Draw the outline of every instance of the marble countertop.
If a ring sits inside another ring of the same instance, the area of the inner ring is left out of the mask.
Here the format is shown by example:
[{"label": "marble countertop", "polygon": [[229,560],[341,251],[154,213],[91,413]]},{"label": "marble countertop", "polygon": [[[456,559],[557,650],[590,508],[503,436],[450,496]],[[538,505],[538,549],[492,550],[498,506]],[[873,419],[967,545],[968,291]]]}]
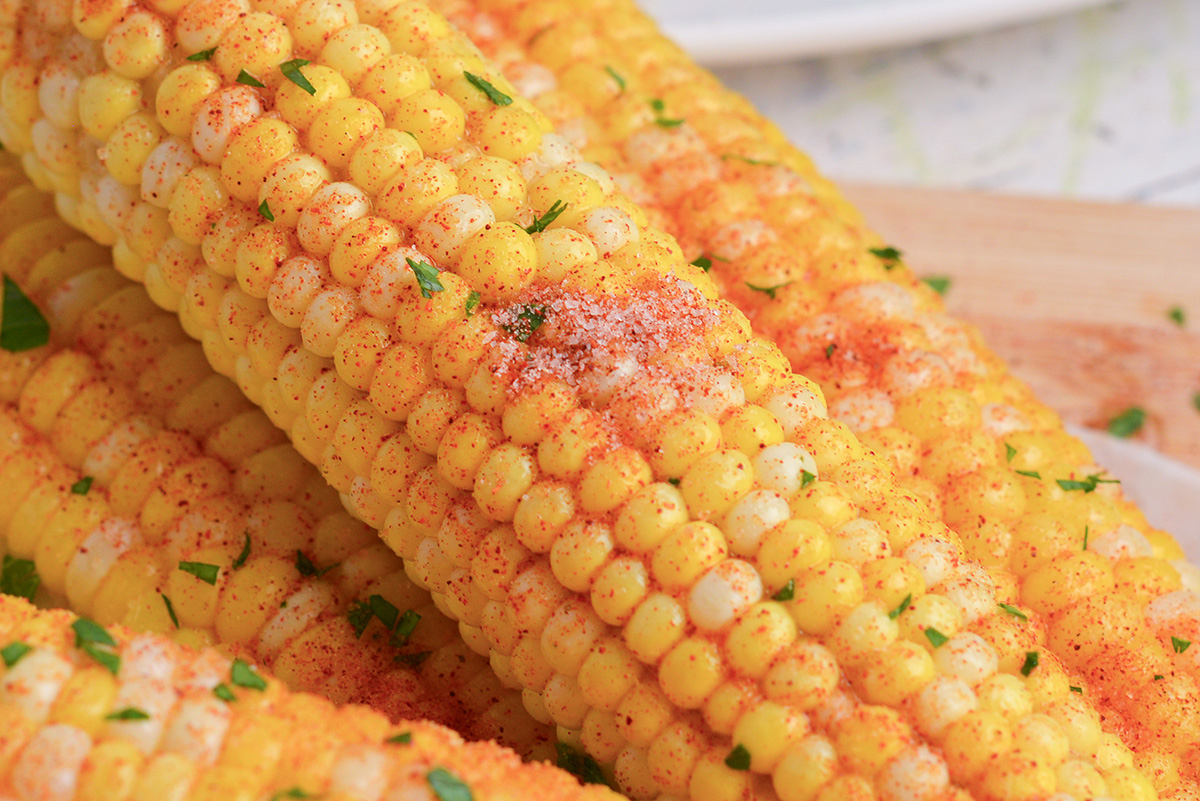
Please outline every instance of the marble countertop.
[{"label": "marble countertop", "polygon": [[831,176],[840,180],[982,189],[1010,193],[1200,206],[1200,0],[1129,0],[1121,3],[914,47],[715,70],[727,84],[747,95]]}]

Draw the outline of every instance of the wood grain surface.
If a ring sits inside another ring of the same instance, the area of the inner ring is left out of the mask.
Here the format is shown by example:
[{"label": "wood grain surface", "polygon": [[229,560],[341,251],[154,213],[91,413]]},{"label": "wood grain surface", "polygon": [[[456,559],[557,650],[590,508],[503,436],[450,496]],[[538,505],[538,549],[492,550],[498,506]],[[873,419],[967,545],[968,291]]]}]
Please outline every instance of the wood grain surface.
[{"label": "wood grain surface", "polygon": [[[904,252],[907,263],[921,275],[952,277],[946,305],[954,313],[978,325],[994,349],[1068,421],[1103,428],[1111,418],[1133,405],[1146,409],[1148,422],[1137,438],[1182,461],[1200,467],[1200,411],[1195,404],[1200,388],[1200,209],[1155,207],[991,195],[958,191],[847,185],[844,189],[877,231]],[[1186,322],[1179,326],[1169,317],[1172,307],[1181,307]]]}]

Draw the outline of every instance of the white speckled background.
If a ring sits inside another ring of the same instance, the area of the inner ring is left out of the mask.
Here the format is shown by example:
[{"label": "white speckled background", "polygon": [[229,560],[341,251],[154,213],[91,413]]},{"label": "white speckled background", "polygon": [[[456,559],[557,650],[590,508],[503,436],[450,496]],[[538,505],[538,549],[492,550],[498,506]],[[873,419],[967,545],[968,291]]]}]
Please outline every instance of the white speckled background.
[{"label": "white speckled background", "polygon": [[837,179],[896,184],[919,184],[1098,199],[1200,205],[1200,0],[1131,0],[1121,3],[919,46],[756,66],[719,68],[722,80],[751,98],[830,174]]}]

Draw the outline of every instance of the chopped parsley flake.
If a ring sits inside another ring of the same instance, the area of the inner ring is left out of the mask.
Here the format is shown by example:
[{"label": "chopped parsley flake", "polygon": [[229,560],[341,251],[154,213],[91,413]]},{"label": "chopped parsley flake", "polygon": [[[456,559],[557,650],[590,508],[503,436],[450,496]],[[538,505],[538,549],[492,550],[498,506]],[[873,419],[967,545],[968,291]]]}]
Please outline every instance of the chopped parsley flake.
[{"label": "chopped parsley flake", "polygon": [[199,562],[182,561],[178,563],[178,569],[183,572],[192,575],[198,579],[210,585],[215,585],[219,574],[220,567],[217,565]]},{"label": "chopped parsley flake", "polygon": [[513,103],[513,98],[500,91],[492,84],[483,78],[469,72],[464,71],[464,75],[468,82],[485,94],[492,103],[498,106],[507,106]]},{"label": "chopped parsley flake", "polygon": [[405,731],[387,738],[385,742],[396,744],[411,744],[412,740],[412,733],[409,731]]},{"label": "chopped parsley flake", "polygon": [[652,109],[655,113],[655,118],[654,122],[661,127],[667,128],[676,127],[683,123],[684,119],[667,118],[662,115],[665,110],[665,104],[663,100],[656,98],[648,101]]},{"label": "chopped parsley flake", "polygon": [[713,264],[712,259],[702,255],[690,263],[706,272],[710,270]]},{"label": "chopped parsley flake", "polygon": [[1163,674],[1154,674],[1153,679],[1155,681],[1160,681],[1166,678]]},{"label": "chopped parsley flake", "polygon": [[1039,661],[1039,652],[1035,651],[1026,652],[1024,663],[1020,669],[1021,675],[1028,677],[1034,669],[1038,667]]},{"label": "chopped parsley flake", "polygon": [[1004,443],[1006,456],[1006,461],[1010,463],[1017,453],[1017,449],[1007,443]]},{"label": "chopped parsley flake", "polygon": [[2,567],[0,567],[0,592],[32,601],[40,585],[40,578],[33,560],[18,559],[6,554],[3,558]]},{"label": "chopped parsley flake", "polygon": [[241,551],[231,566],[231,570],[237,570],[244,566],[251,552],[251,541],[248,532],[244,532],[244,543]]},{"label": "chopped parsley flake", "polygon": [[779,162],[756,159],[738,154],[727,153],[729,154],[722,154],[721,159],[724,161],[740,161],[753,166],[779,166]]},{"label": "chopped parsley flake", "polygon": [[1192,397],[1192,405],[1196,410],[1200,411],[1200,393],[1194,393]]},{"label": "chopped parsley flake", "polygon": [[275,217],[270,208],[267,200],[263,200],[258,207],[259,214],[267,220],[271,222],[275,222]]},{"label": "chopped parsley flake", "polygon": [[806,470],[802,470],[801,475],[801,489],[806,488],[817,479],[817,475]]},{"label": "chopped parsley flake", "polygon": [[869,248],[868,252],[880,259],[884,262],[885,269],[890,270],[902,259],[902,252],[896,248],[891,246],[877,248]]},{"label": "chopped parsley flake", "polygon": [[211,60],[217,48],[213,47],[208,49],[196,52],[186,57],[186,60],[193,62],[202,62]]},{"label": "chopped parsley flake", "polygon": [[730,768],[739,771],[749,771],[751,762],[751,754],[743,745],[737,744],[729,753],[723,762]]},{"label": "chopped parsley flake", "polygon": [[388,601],[381,595],[376,594],[369,596],[369,605],[374,616],[380,620],[389,631],[395,627],[400,615],[399,609]]},{"label": "chopped parsley flake", "polygon": [[362,637],[362,632],[366,631],[367,627],[374,615],[371,611],[371,601],[360,601],[349,605],[350,607],[346,615],[350,622],[350,628],[353,628],[355,637]]},{"label": "chopped parsley flake", "polygon": [[925,636],[935,648],[939,648],[949,641],[949,638],[938,630],[932,627],[925,627],[924,632]]},{"label": "chopped parsley flake", "polygon": [[617,84],[621,92],[625,91],[627,86],[626,81],[614,68],[610,66],[605,67],[606,72],[610,75]]},{"label": "chopped parsley flake", "polygon": [[1009,614],[1022,620],[1028,620],[1027,616],[1017,607],[1006,603],[998,603],[999,607]]},{"label": "chopped parsley flake", "polygon": [[415,261],[411,258],[406,258],[407,263],[416,276],[422,297],[428,299],[433,297],[432,292],[441,292],[445,289],[438,277],[439,271],[426,261]]},{"label": "chopped parsley flake", "polygon": [[609,784],[596,760],[587,754],[578,751],[566,743],[557,742],[555,746],[557,754],[556,765],[561,769],[573,774],[585,784],[596,784],[605,785]]},{"label": "chopped parsley flake", "polygon": [[297,785],[286,790],[278,792],[271,796],[271,801],[281,801],[284,799],[307,799],[313,797]]},{"label": "chopped parsley flake", "polygon": [[890,619],[894,620],[898,618],[902,613],[908,609],[912,601],[912,594],[910,593],[903,599],[897,607],[890,611],[888,615]]},{"label": "chopped parsley flake", "polygon": [[312,561],[301,551],[297,549],[296,556],[296,561],[295,565],[301,576],[308,577],[320,577],[331,570],[337,567],[339,563],[318,569]]},{"label": "chopped parsley flake", "polygon": [[306,77],[301,73],[301,68],[309,64],[308,60],[300,58],[296,58],[280,64],[280,70],[285,77],[310,95],[316,95],[316,89]]},{"label": "chopped parsley flake", "polygon": [[467,317],[472,317],[481,300],[481,294],[477,291],[472,290],[469,294],[464,304],[464,312]]},{"label": "chopped parsley flake", "polygon": [[676,477],[672,477],[667,479],[668,483],[672,484],[672,485],[677,487],[681,484],[681,479]]},{"label": "chopped parsley flake", "polygon": [[1172,647],[1175,653],[1182,654],[1187,651],[1191,644],[1191,641],[1172,636],[1171,639]]},{"label": "chopped parsley flake", "polygon": [[1065,491],[1073,491],[1078,490],[1088,493],[1095,491],[1099,484],[1108,483],[1121,483],[1116,479],[1102,479],[1100,474],[1090,474],[1084,480],[1062,479],[1055,480],[1059,487]]},{"label": "chopped parsley flake", "polygon": [[228,703],[236,701],[236,696],[230,688],[226,684],[222,683],[213,688],[213,694],[219,699]]},{"label": "chopped parsley flake", "polygon": [[932,276],[922,279],[923,282],[940,295],[945,296],[949,289],[952,283],[952,278],[944,276]]},{"label": "chopped parsley flake", "polygon": [[150,715],[141,709],[133,707],[128,707],[115,711],[105,716],[105,720],[124,721],[131,721],[150,720]]},{"label": "chopped parsley flake", "polygon": [[422,616],[410,609],[404,612],[400,617],[394,630],[391,638],[389,644],[397,647],[406,645]]},{"label": "chopped parsley flake", "polygon": [[795,593],[795,579],[789,579],[785,585],[773,596],[772,595],[773,600],[783,602],[793,600]]},{"label": "chopped parsley flake", "polygon": [[410,667],[416,667],[423,663],[431,655],[432,651],[424,651],[413,653],[396,655],[393,660],[396,663],[403,664]]},{"label": "chopped parsley flake", "polygon": [[745,285],[752,290],[766,294],[771,300],[775,300],[777,291],[793,283],[792,281],[786,281],[788,282],[769,287],[758,286],[745,281]]},{"label": "chopped parsley flake", "polygon": [[160,593],[160,595],[166,607],[168,615],[173,624],[176,629],[180,628],[179,620],[170,599],[167,595]]},{"label": "chopped parsley flake", "polygon": [[473,796],[470,789],[462,780],[446,769],[441,767],[436,767],[429,771],[426,777],[428,784],[440,801],[473,801]]},{"label": "chopped parsley flake", "polygon": [[836,343],[831,343],[826,346],[824,352],[827,360],[831,359],[832,355],[836,348]]},{"label": "chopped parsley flake", "polygon": [[1082,550],[1086,551],[1088,548],[1088,544],[1090,533],[1090,526],[1085,525],[1085,529],[1084,533]]},{"label": "chopped parsley flake", "polygon": [[544,231],[567,209],[568,205],[560,200],[556,200],[548,210],[542,215],[534,220],[532,224],[526,227],[526,233],[533,234]]},{"label": "chopped parsley flake", "polygon": [[119,672],[120,657],[110,649],[115,648],[116,643],[112,636],[101,626],[93,621],[80,617],[72,624],[72,628],[75,633],[75,646],[88,655],[115,675]]},{"label": "chopped parsley flake", "polygon": [[34,649],[27,644],[19,641],[14,641],[0,650],[0,656],[7,667],[11,668],[25,656]]},{"label": "chopped parsley flake", "polygon": [[70,486],[70,493],[77,495],[87,495],[93,483],[94,479],[92,476],[84,476]]},{"label": "chopped parsley flake", "polygon": [[1042,478],[1039,472],[1037,471],[1016,470],[1015,472],[1020,475],[1039,480]]},{"label": "chopped parsley flake", "polygon": [[510,325],[501,325],[502,328],[520,342],[524,343],[545,323],[548,308],[543,305],[528,304],[520,307],[516,322]]},{"label": "chopped parsley flake", "polygon": [[1069,685],[1070,692],[1081,693],[1083,692],[1082,687],[1073,685]]},{"label": "chopped parsley flake", "polygon": [[49,324],[38,308],[7,274],[3,278],[3,299],[0,305],[0,349],[10,352],[21,352],[46,345],[49,341]]},{"label": "chopped parsley flake", "polygon": [[1180,306],[1177,305],[1170,308],[1167,313],[1168,319],[1176,325],[1182,328],[1186,322],[1186,317],[1184,309]]},{"label": "chopped parsley flake", "polygon": [[1120,438],[1129,438],[1142,429],[1146,419],[1146,413],[1143,408],[1135,406],[1123,411],[1110,420],[1106,427],[1108,433]]},{"label": "chopped parsley flake", "polygon": [[233,685],[260,691],[267,690],[267,684],[264,678],[254,670],[252,666],[240,659],[234,659],[231,668],[231,681]]},{"label": "chopped parsley flake", "polygon": [[235,82],[245,85],[258,88],[265,88],[266,85],[243,68],[239,73]]}]

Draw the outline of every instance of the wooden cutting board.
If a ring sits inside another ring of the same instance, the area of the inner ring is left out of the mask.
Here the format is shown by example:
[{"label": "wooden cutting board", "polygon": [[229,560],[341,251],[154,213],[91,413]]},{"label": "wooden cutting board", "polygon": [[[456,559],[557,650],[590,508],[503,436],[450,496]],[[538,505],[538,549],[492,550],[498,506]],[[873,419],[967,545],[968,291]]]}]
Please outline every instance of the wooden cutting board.
[{"label": "wooden cutting board", "polygon": [[[875,229],[905,254],[907,263],[921,275],[952,278],[946,301],[951,312],[978,325],[991,345],[1038,394],[1069,421],[1101,428],[1124,409],[1137,405],[1147,410],[1147,424],[1137,438],[1184,462],[1200,467],[1200,228],[1200,209],[1155,207],[992,195],[958,191],[851,185],[843,187]],[[1181,327],[1169,318],[1172,307],[1182,308],[1185,320]]]}]

